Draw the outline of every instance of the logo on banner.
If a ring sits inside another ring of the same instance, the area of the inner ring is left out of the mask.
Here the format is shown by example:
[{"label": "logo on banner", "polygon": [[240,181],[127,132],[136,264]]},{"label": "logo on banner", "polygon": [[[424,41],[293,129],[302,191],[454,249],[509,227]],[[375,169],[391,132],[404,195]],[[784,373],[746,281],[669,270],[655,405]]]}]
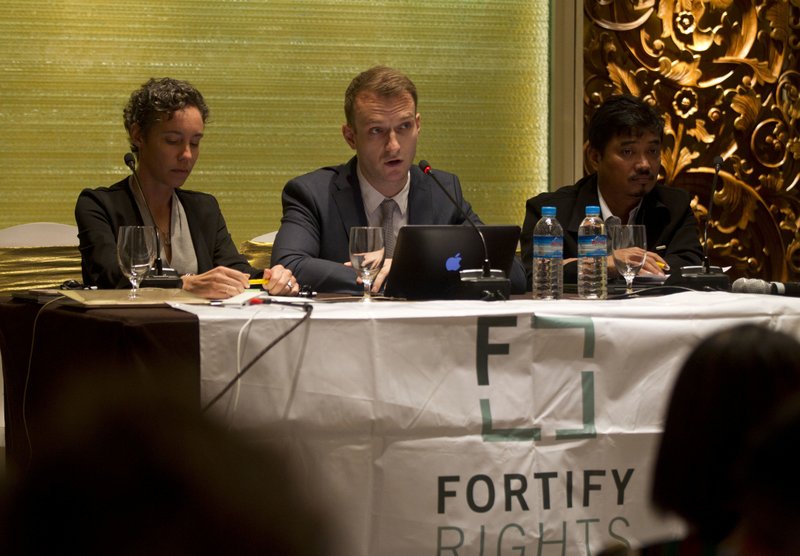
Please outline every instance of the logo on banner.
[{"label": "logo on banner", "polygon": [[[586,461],[586,468],[573,468],[556,464],[551,468],[509,469],[505,463],[495,462],[488,470],[454,466],[455,473],[437,475],[437,515],[466,515],[459,524],[448,522],[437,527],[436,555],[456,555],[469,554],[469,547],[480,546],[480,554],[484,554],[484,547],[497,545],[497,554],[526,554],[529,547],[539,554],[575,552],[578,547],[591,555],[590,547],[602,537],[601,544],[614,540],[629,546],[625,536],[631,520],[624,515],[599,513],[598,506],[607,508],[612,504],[622,509],[631,492],[635,469],[631,467],[603,467]],[[574,415],[575,427],[555,429],[555,442],[596,438],[595,409],[595,371],[585,370],[565,379],[568,388],[571,380],[580,397],[580,415]],[[489,341],[491,329],[499,327],[518,327],[518,316],[480,316],[477,323],[476,378],[478,386],[490,386],[490,359],[510,354],[510,344]],[[542,428],[538,426],[505,428],[496,426],[489,397],[479,397],[482,439],[486,443],[536,443],[542,440]],[[583,359],[594,359],[596,338],[593,319],[586,317],[533,316],[529,325],[535,330],[572,330],[578,332],[583,341],[575,343]],[[488,519],[488,515],[504,515],[504,520]]]},{"label": "logo on banner", "polygon": [[[478,317],[477,352],[477,382],[479,386],[489,386],[489,355],[507,355],[509,351],[509,344],[489,343],[489,330],[494,327],[517,327],[517,316],[504,316],[490,317]],[[574,429],[560,429],[556,431],[556,440],[591,438],[596,437],[594,393],[594,373],[590,371],[582,371],[580,379],[582,402],[582,427]],[[532,329],[578,329],[583,331],[583,358],[590,358],[594,357],[595,337],[594,323],[590,317],[538,317],[533,314],[531,324]],[[534,441],[542,439],[540,427],[500,429],[493,426],[490,400],[481,398],[479,402],[481,410],[483,440],[489,442],[524,441]]]}]

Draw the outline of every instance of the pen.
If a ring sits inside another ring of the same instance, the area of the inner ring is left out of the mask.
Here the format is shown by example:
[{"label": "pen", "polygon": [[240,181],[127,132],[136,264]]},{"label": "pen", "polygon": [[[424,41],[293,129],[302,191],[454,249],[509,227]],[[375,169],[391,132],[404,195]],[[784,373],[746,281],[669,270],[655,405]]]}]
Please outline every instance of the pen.
[{"label": "pen", "polygon": [[262,278],[258,278],[260,279],[250,279],[249,282],[250,285],[269,285],[269,280],[265,280]]},{"label": "pen", "polygon": [[669,270],[669,266],[665,263],[658,261],[656,261],[657,266],[658,266],[663,270]]}]

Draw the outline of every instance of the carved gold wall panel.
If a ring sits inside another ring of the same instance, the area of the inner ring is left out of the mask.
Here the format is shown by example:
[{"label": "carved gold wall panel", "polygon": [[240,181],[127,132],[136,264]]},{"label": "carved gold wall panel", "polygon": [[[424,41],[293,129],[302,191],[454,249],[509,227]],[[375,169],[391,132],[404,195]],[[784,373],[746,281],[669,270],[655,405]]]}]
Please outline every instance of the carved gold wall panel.
[{"label": "carved gold wall panel", "polygon": [[[800,70],[800,0],[584,0],[584,99],[586,120],[606,97],[623,91],[644,99],[664,113],[666,122],[661,172],[667,184],[687,189],[693,197],[692,206],[702,227],[710,212],[709,251],[713,264],[732,266],[731,277],[747,276],[773,280],[800,281]],[[709,204],[714,159],[718,154],[725,160],[710,208]]]}]

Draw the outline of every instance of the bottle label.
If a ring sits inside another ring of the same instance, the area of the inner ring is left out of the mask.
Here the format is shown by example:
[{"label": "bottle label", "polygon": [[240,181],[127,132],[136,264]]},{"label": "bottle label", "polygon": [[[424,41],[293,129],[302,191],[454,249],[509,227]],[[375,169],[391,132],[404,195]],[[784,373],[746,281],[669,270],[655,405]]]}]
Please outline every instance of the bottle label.
[{"label": "bottle label", "polygon": [[595,235],[593,236],[580,236],[578,239],[578,257],[603,257],[607,256],[607,241],[605,235]]},{"label": "bottle label", "polygon": [[547,258],[558,259],[563,258],[563,238],[556,236],[534,236],[533,241],[534,253],[534,257],[539,258]]}]

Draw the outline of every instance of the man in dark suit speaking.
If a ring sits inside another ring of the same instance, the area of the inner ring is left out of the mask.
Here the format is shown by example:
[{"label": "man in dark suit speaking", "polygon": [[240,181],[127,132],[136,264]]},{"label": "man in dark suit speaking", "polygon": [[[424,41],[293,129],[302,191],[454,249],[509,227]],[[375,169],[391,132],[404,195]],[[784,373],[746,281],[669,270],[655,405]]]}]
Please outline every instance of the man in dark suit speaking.
[{"label": "man in dark suit speaking", "polygon": [[[463,224],[464,217],[429,176],[413,165],[420,128],[420,116],[417,112],[417,91],[412,81],[397,70],[382,66],[376,66],[356,76],[345,93],[345,123],[342,127],[343,138],[357,154],[347,164],[322,168],[289,181],[282,192],[283,215],[272,253],[272,264],[281,264],[292,270],[298,281],[320,292],[360,293],[364,290],[357,281],[357,274],[349,265],[348,241],[350,228],[354,226],[384,226],[384,219],[389,217],[394,238],[404,224]],[[482,223],[464,198],[457,175],[434,170],[438,179],[460,205],[464,213],[476,224]],[[386,262],[373,284],[374,293],[380,290],[390,269],[393,238],[386,238]],[[524,291],[524,274],[521,265],[512,276],[512,285]]]}]

